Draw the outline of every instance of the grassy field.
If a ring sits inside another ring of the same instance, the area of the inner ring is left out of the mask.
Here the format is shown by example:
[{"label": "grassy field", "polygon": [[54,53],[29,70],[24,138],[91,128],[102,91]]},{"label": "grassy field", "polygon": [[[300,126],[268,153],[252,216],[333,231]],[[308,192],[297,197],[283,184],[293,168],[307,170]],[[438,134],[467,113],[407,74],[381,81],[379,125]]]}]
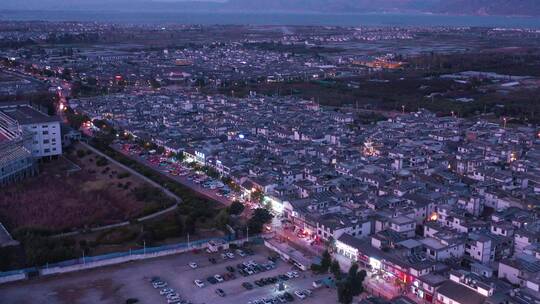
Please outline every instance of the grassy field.
[{"label": "grassy field", "polygon": [[132,190],[146,185],[142,180],[125,172],[121,168],[102,160],[97,155],[75,148],[72,153],[67,153],[67,157],[49,161],[40,164],[40,174],[19,183],[13,184],[0,190],[0,220],[11,229],[26,227],[45,229],[55,231],[63,231],[77,228],[92,227],[124,221],[142,215],[160,207],[151,202],[139,201]]}]

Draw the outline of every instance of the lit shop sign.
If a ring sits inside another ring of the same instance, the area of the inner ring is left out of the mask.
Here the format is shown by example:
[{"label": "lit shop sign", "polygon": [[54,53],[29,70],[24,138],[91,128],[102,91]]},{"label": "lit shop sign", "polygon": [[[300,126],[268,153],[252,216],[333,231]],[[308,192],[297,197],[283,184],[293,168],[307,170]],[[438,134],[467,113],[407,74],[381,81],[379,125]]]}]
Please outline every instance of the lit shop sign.
[{"label": "lit shop sign", "polygon": [[373,269],[381,269],[381,261],[378,260],[374,258],[370,257],[369,260],[369,265],[372,266]]}]

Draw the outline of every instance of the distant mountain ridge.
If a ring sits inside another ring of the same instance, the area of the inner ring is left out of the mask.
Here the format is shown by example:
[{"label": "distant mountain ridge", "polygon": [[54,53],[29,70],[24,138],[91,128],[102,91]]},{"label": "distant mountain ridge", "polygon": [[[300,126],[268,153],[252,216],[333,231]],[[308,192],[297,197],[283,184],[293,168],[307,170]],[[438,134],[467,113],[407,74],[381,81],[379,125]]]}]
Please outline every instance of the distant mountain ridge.
[{"label": "distant mountain ridge", "polygon": [[475,15],[540,16],[540,0],[230,0],[223,2],[208,0],[188,0],[177,2],[180,0],[1,0],[2,4],[1,9],[65,10],[83,10],[87,9],[102,10],[144,10],[149,11],[172,10],[241,11],[252,11],[263,12],[272,11],[295,12],[344,13],[371,13],[384,12],[405,13],[409,12],[424,13]]},{"label": "distant mountain ridge", "polygon": [[228,0],[230,1],[222,6],[237,9],[260,10],[268,10],[303,11],[307,10],[321,12],[359,13],[380,12],[414,12],[471,15],[507,15],[540,16],[540,0],[374,0],[260,0]]},{"label": "distant mountain ridge", "polygon": [[449,1],[441,1],[435,12],[476,15],[511,15],[534,16],[540,16],[540,0],[451,0]]}]

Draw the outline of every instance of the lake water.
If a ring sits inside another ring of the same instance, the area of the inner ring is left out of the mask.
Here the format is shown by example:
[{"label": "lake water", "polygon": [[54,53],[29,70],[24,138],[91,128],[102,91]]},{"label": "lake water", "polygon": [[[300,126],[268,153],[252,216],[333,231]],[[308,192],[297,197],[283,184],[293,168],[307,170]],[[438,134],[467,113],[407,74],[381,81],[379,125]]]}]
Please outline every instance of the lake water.
[{"label": "lake water", "polygon": [[20,20],[24,21],[33,20],[58,21],[91,21],[121,23],[154,24],[170,23],[191,24],[242,24],[265,25],[300,25],[373,26],[473,26],[519,28],[535,28],[540,29],[540,18],[526,17],[480,16],[461,16],[418,14],[330,14],[308,13],[233,13],[221,12],[217,13],[207,12],[176,12],[152,11],[148,12],[132,11],[4,11],[0,10],[0,20]]}]

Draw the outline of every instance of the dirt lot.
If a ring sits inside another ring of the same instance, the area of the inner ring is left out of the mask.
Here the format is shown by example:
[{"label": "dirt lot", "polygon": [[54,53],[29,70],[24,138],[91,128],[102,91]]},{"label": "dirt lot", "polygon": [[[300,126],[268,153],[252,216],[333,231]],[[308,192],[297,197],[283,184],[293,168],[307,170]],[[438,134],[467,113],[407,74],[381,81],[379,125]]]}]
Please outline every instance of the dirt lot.
[{"label": "dirt lot", "polygon": [[10,230],[21,227],[30,227],[45,228],[55,230],[104,225],[123,221],[141,214],[148,205],[137,200],[131,192],[135,188],[141,186],[144,182],[133,176],[123,175],[124,171],[115,165],[101,163],[97,166],[98,158],[95,154],[77,156],[77,146],[73,152],[64,157],[46,162],[40,165],[40,173],[36,176],[0,189],[0,221],[7,225]]},{"label": "dirt lot", "polygon": [[[263,247],[257,247],[253,256],[240,257],[236,256],[231,260],[223,260],[218,254],[196,253],[184,254],[97,269],[45,278],[41,278],[30,281],[0,286],[0,304],[8,303],[31,304],[39,303],[56,304],[82,304],[86,303],[99,304],[115,304],[124,303],[129,298],[137,298],[140,303],[167,303],[166,299],[159,294],[159,290],[153,288],[150,282],[151,277],[157,276],[168,283],[170,287],[175,289],[183,298],[196,304],[205,303],[224,303],[245,304],[253,300],[277,294],[275,286],[256,287],[248,291],[240,285],[244,282],[253,282],[258,279],[285,273],[291,270],[291,265],[279,260],[276,269],[246,277],[239,276],[235,279],[214,285],[205,282],[206,286],[202,288],[197,287],[192,283],[196,279],[204,280],[209,276],[226,273],[225,267],[251,260],[258,262],[266,262],[269,251]],[[323,288],[314,291],[312,295],[303,301],[295,297],[295,302],[308,303],[337,303],[335,290]],[[292,293],[296,290],[301,289],[312,288],[312,281],[322,276],[313,276],[308,272],[301,272],[299,278],[291,279],[285,283],[286,290]],[[221,298],[215,292],[215,288],[222,288],[228,296]],[[193,270],[187,265],[191,262],[199,263],[199,268]],[[207,260],[211,256],[215,257],[218,263],[213,265]]]}]

